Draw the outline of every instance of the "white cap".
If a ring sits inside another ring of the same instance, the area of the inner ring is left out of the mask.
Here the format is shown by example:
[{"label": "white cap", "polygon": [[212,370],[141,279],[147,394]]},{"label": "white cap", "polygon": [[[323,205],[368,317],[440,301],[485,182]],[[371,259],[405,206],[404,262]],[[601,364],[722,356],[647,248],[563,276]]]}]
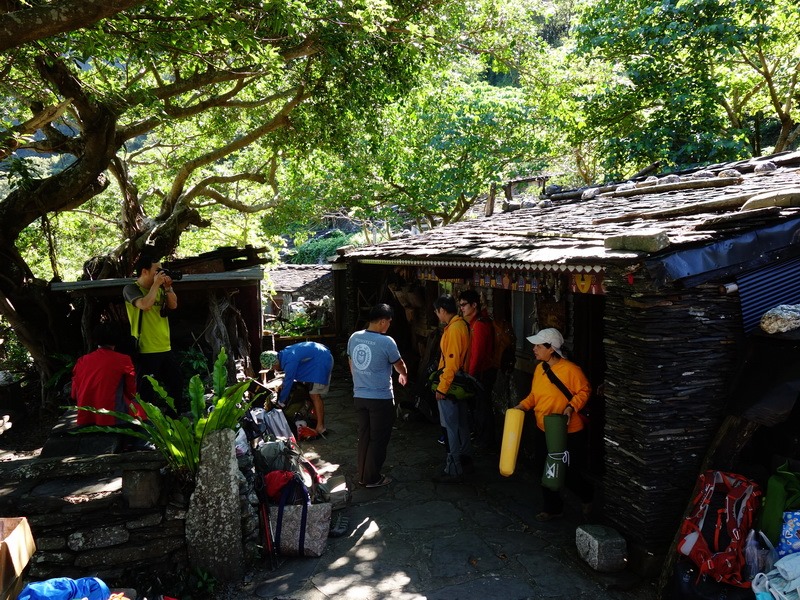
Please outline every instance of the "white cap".
[{"label": "white cap", "polygon": [[557,329],[553,328],[546,328],[534,335],[526,338],[531,344],[550,344],[553,349],[560,355],[562,355],[561,349],[563,345],[564,341],[563,337]]}]

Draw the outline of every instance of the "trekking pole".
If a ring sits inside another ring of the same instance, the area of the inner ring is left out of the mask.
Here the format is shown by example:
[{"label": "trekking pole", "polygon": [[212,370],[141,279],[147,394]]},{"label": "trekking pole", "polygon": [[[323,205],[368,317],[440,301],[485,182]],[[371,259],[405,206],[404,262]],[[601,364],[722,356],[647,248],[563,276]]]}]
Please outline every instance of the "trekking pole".
[{"label": "trekking pole", "polygon": [[269,517],[269,500],[264,482],[264,477],[260,475],[256,479],[255,486],[255,490],[259,500],[259,510],[260,532],[263,544],[263,550],[267,556],[269,567],[272,570],[278,567],[277,550],[274,543],[274,537]]},{"label": "trekking pole", "polygon": [[267,502],[259,502],[259,512],[262,525],[262,533],[264,540],[264,546],[267,556],[269,568],[273,570],[278,567],[277,552],[274,543],[274,538],[269,517],[269,508]]}]

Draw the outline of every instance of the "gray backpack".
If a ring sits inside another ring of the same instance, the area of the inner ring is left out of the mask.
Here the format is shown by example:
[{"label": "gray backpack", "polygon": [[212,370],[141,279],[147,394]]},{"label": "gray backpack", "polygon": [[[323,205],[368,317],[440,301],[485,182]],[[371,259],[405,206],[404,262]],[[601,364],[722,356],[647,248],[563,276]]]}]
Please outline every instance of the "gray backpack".
[{"label": "gray backpack", "polygon": [[254,463],[258,472],[264,474],[276,470],[300,472],[301,453],[288,440],[278,439],[269,436],[254,452]]}]

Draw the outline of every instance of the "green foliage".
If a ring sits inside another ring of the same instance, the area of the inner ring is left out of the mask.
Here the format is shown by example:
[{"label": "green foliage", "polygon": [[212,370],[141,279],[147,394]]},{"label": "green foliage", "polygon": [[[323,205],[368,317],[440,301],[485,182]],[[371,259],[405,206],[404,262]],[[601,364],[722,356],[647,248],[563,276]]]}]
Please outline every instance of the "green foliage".
[{"label": "green foliage", "polygon": [[588,3],[577,31],[578,52],[598,65],[613,65],[616,73],[605,88],[597,88],[582,96],[582,112],[586,118],[583,136],[601,140],[604,161],[616,176],[660,159],[670,165],[688,166],[702,162],[733,159],[760,152],[764,141],[749,125],[760,112],[782,124],[775,150],[782,150],[793,140],[797,112],[787,100],[795,95],[798,71],[796,39],[800,33],[800,9],[795,2],[719,2],[715,0],[686,1],[682,0],[616,2],[602,0]]},{"label": "green foliage", "polygon": [[318,334],[323,324],[322,319],[315,319],[305,313],[295,313],[290,320],[278,317],[269,322],[269,326],[274,333],[283,337],[298,337],[308,335]]},{"label": "green foliage", "polygon": [[4,318],[0,317],[0,363],[2,366],[2,370],[9,374],[16,379],[32,369],[33,363],[30,355],[26,348],[21,344],[16,334]]},{"label": "green foliage", "polygon": [[317,238],[304,243],[297,247],[294,254],[289,261],[294,264],[318,264],[326,262],[326,258],[335,254],[337,248],[348,245],[350,240],[353,236],[337,229],[330,232],[323,237]]},{"label": "green foliage", "polygon": [[76,362],[76,358],[66,354],[56,354],[51,357],[58,366],[58,367],[52,375],[44,384],[45,389],[53,390],[57,390],[70,375]]},{"label": "green foliage", "polygon": [[198,597],[200,598],[213,597],[217,582],[216,578],[208,571],[200,567],[194,567],[187,579],[187,591],[180,597],[185,598]]},{"label": "green foliage", "polygon": [[[188,388],[188,396],[190,400],[190,416],[170,417],[158,405],[136,399],[147,417],[141,420],[126,413],[88,407],[78,409],[101,414],[109,414],[126,423],[136,426],[132,429],[106,426],[92,426],[81,429],[81,432],[109,432],[129,435],[151,443],[165,458],[171,471],[188,482],[194,481],[199,463],[201,446],[206,435],[217,430],[237,428],[240,420],[251,404],[243,400],[244,393],[252,382],[248,380],[227,387],[227,355],[223,347],[215,363],[212,378],[212,397],[207,406],[204,395],[205,391],[201,378],[196,374],[191,378]],[[175,409],[174,401],[154,378],[148,377],[157,395],[174,413]]]},{"label": "green foliage", "polygon": [[462,60],[432,73],[429,79],[382,112],[379,131],[364,130],[348,140],[347,152],[335,155],[319,150],[312,153],[286,173],[286,186],[295,198],[303,198],[308,213],[318,215],[322,211],[347,217],[369,229],[378,223],[396,228],[416,219],[431,226],[462,219],[482,196],[488,195],[491,185],[513,177],[539,171],[545,166],[550,147],[547,136],[552,119],[545,118],[520,87],[496,87],[481,81],[484,65],[479,60]]},{"label": "green foliage", "polygon": [[181,368],[184,373],[199,374],[204,380],[209,374],[209,361],[205,354],[198,348],[192,347],[187,350],[181,351],[178,354]]}]

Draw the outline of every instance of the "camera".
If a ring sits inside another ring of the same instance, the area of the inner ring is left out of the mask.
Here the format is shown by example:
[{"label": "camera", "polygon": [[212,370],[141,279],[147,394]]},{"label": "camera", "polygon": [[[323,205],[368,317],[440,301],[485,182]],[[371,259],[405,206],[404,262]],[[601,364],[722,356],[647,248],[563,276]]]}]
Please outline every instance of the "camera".
[{"label": "camera", "polygon": [[184,274],[180,271],[172,269],[165,268],[161,267],[158,272],[163,272],[166,276],[170,277],[174,281],[181,280]]}]

